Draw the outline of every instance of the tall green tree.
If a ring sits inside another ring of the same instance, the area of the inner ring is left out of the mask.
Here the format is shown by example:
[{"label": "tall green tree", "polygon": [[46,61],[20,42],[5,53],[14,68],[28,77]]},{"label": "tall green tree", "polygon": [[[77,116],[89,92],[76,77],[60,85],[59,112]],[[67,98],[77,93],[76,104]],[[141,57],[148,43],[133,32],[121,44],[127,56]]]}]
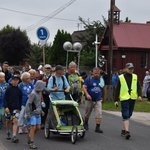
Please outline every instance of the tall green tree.
[{"label": "tall green tree", "polygon": [[1,59],[0,61],[4,61],[6,60],[12,65],[18,65],[20,61],[21,61],[26,58],[30,51],[30,47],[31,47],[30,41],[25,31],[21,31],[20,28],[15,29],[15,28],[8,25],[1,30],[0,31],[0,55],[1,55],[0,59]]},{"label": "tall green tree", "polygon": [[101,41],[102,36],[105,28],[106,26],[106,21],[104,17],[103,18],[104,24],[102,24],[99,20],[97,21],[92,21],[92,23],[89,19],[87,20],[82,19],[84,18],[79,17],[79,21],[83,24],[86,34],[82,34],[82,32],[78,38],[81,42],[81,43],[83,42],[85,43],[82,51],[81,52],[81,56],[80,65],[83,65],[94,66],[95,62],[95,45],[94,45],[96,34],[98,35],[98,41]]},{"label": "tall green tree", "polygon": [[42,48],[37,44],[33,44],[32,46],[31,44],[30,55],[29,53],[28,58],[32,67],[34,68],[38,68],[36,67],[40,64],[42,64]]},{"label": "tall green tree", "polygon": [[[58,30],[56,36],[55,36],[53,44],[49,52],[48,53],[48,60],[50,64],[57,64],[66,65],[66,57],[67,53],[63,48],[63,44],[67,41],[68,41],[72,42],[71,35],[65,31],[63,30]],[[73,60],[73,54],[69,54],[69,61]]]},{"label": "tall green tree", "polygon": [[28,58],[32,67],[35,68],[36,68],[40,65],[44,65],[43,62],[43,50],[44,48],[45,58],[45,62],[46,64],[49,63],[49,52],[51,48],[51,45],[49,44],[45,44],[44,47],[39,45],[40,44],[33,44],[31,45],[30,54],[29,53]]}]

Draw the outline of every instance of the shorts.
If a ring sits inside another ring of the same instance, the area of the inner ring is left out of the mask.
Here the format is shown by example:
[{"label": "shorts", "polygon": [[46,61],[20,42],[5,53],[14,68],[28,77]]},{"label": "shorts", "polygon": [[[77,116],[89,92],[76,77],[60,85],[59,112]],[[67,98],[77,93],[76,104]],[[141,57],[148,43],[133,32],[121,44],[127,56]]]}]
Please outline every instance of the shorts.
[{"label": "shorts", "polygon": [[41,116],[31,116],[31,118],[29,119],[27,124],[35,126],[33,125],[41,125]]},{"label": "shorts", "polygon": [[85,116],[87,118],[89,118],[90,115],[94,107],[95,115],[95,119],[103,118],[102,117],[102,105],[101,101],[95,101],[97,102],[86,100]]},{"label": "shorts", "polygon": [[134,109],[135,101],[136,100],[127,100],[125,101],[121,101],[121,108],[122,116],[123,120],[125,120],[129,119],[132,115]]},{"label": "shorts", "polygon": [[20,113],[20,111],[16,109],[15,110],[14,109],[12,113],[5,113],[5,116],[6,120],[10,120],[17,119],[18,120]]}]

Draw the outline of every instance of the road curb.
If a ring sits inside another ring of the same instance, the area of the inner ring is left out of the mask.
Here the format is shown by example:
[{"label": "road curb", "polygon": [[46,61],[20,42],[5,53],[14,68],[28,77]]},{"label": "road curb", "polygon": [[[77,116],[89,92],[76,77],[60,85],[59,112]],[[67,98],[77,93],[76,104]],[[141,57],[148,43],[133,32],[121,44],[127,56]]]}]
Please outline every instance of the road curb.
[{"label": "road curb", "polygon": [[[139,122],[143,124],[150,125],[150,113],[142,112],[133,112],[133,114],[131,118],[131,120],[133,120]],[[103,110],[103,112],[104,112],[118,116],[122,117],[121,116],[121,112],[119,111],[109,111]]]}]

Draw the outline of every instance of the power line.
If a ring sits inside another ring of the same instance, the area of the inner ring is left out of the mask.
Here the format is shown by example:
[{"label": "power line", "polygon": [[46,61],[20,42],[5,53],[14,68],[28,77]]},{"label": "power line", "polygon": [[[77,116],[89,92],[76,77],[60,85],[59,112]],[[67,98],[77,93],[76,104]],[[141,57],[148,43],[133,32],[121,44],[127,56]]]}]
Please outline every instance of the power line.
[{"label": "power line", "polygon": [[24,29],[28,32],[32,30],[46,22],[61,12],[66,8],[70,6],[70,5],[76,1],[77,0],[71,0],[71,1],[67,3],[61,7],[59,8],[51,14],[45,17],[39,21],[31,25]]},{"label": "power line", "polygon": [[[42,18],[47,16],[41,15],[30,13],[19,11],[14,10],[1,7],[0,8],[0,9],[13,12],[21,14],[30,15],[30,16],[41,17],[42,17]],[[55,19],[61,20],[72,21],[79,21],[77,20],[70,19],[60,18],[52,18]]]}]

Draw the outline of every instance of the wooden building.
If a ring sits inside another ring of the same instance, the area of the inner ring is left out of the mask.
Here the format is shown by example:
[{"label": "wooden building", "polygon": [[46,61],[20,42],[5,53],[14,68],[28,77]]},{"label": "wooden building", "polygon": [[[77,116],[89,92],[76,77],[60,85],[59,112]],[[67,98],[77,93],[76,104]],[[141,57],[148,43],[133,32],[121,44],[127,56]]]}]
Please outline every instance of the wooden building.
[{"label": "wooden building", "polygon": [[[119,70],[124,68],[126,63],[131,62],[133,63],[135,67],[135,71],[134,72],[139,75],[138,76],[142,84],[143,79],[145,75],[145,72],[150,69],[150,22],[144,23],[138,23],[124,22],[120,21],[120,11],[115,5],[114,12],[114,16],[113,35],[113,54],[112,59],[113,61],[112,68],[117,68],[115,69]],[[104,66],[104,67],[107,71],[107,64],[109,45],[109,24],[108,24],[104,32],[102,41],[101,42],[99,47],[100,53],[100,54],[105,56],[106,62]]]}]

